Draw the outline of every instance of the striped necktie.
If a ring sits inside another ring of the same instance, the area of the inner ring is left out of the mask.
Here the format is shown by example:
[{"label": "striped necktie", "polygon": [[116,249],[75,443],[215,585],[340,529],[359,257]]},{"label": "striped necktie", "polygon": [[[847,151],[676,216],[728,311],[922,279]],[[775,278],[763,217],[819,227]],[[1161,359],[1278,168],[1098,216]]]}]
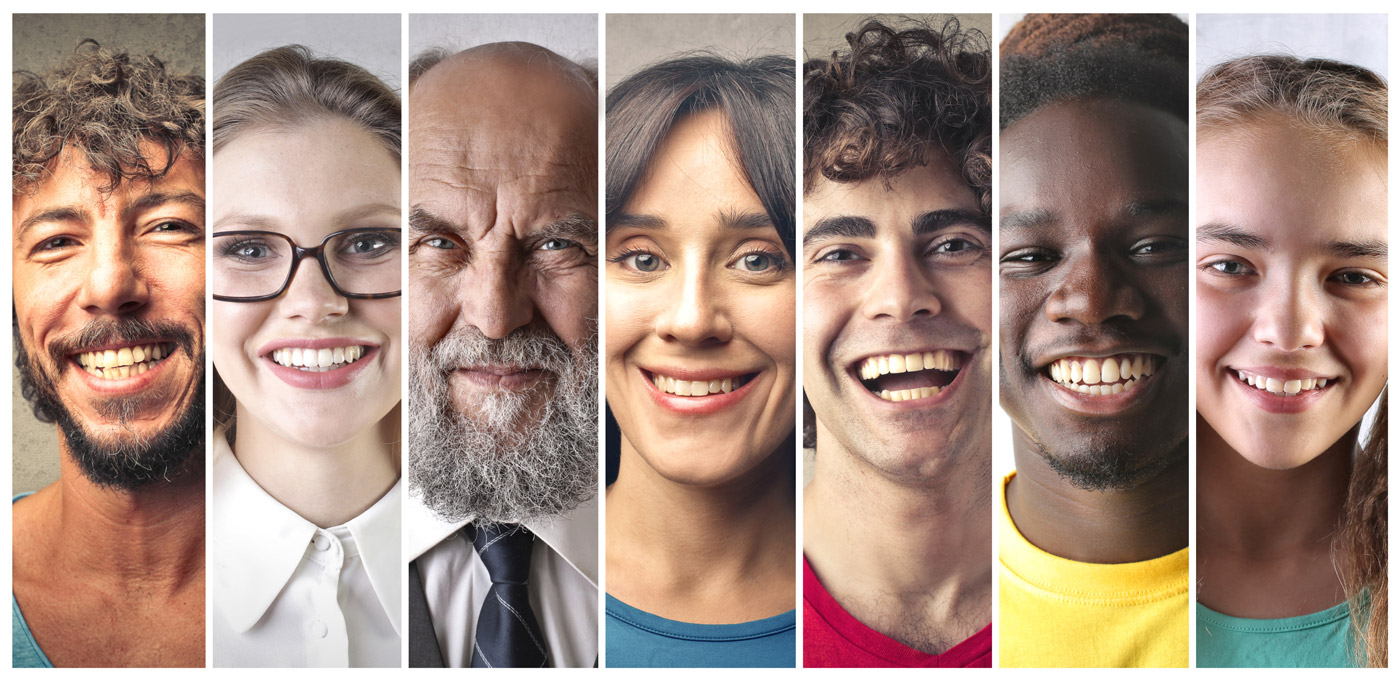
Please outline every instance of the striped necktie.
[{"label": "striped necktie", "polygon": [[491,583],[477,620],[471,667],[547,667],[550,661],[544,637],[529,602],[528,583],[534,535],[522,526],[510,523],[475,527],[472,545],[487,570]]}]

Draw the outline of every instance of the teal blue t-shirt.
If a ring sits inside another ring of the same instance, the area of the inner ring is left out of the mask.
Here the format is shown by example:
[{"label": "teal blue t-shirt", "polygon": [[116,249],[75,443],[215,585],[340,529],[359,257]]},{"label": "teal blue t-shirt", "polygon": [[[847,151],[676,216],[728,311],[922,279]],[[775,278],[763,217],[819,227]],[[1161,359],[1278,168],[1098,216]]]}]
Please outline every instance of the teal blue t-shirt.
[{"label": "teal blue t-shirt", "polygon": [[726,667],[741,668],[772,667],[791,668],[796,666],[796,610],[765,619],[735,624],[693,624],[665,619],[632,607],[609,595],[606,599],[606,667],[683,668]]},{"label": "teal blue t-shirt", "polygon": [[[52,664],[35,641],[21,612],[19,605],[12,592],[12,664],[14,668],[53,668]],[[15,495],[12,499],[12,503],[33,493],[28,492]]]},{"label": "teal blue t-shirt", "polygon": [[1344,668],[1356,666],[1352,657],[1352,642],[1348,604],[1344,603],[1325,610],[1301,616],[1277,619],[1250,619],[1228,616],[1197,603],[1197,667],[1236,668]]}]

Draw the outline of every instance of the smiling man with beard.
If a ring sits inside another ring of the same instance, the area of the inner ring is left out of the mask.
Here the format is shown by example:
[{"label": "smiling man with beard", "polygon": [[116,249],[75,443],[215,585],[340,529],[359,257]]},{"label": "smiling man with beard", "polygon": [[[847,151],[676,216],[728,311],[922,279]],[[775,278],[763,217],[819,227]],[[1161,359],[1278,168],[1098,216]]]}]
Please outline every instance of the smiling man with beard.
[{"label": "smiling man with beard", "polygon": [[13,108],[13,324],[24,395],[39,420],[59,426],[60,480],[13,503],[14,666],[204,666],[203,290],[204,254],[204,83],[201,76],[173,76],[157,58],[117,54],[87,40],[55,71],[42,75],[17,73]]},{"label": "smiling man with beard", "polygon": [[1016,471],[1006,478],[999,510],[1000,610],[1000,665],[1007,667],[1182,667],[1188,663],[1189,587],[1187,443],[1188,27],[1172,15],[1027,15],[1002,42],[1000,185],[1001,403],[1012,419]]},{"label": "smiling man with beard", "polygon": [[450,55],[432,51],[413,61],[409,96],[410,198],[410,508],[405,530],[410,564],[410,666],[589,667],[598,659],[597,514],[597,84],[593,73],[537,45],[497,42]]},{"label": "smiling man with beard", "polygon": [[810,404],[805,439],[816,448],[814,475],[804,494],[804,665],[852,667],[991,667],[991,397],[992,337],[991,168],[991,74],[989,45],[980,32],[961,29],[955,20],[937,28],[916,24],[890,27],[873,21],[846,36],[851,49],[805,65],[804,392]]}]

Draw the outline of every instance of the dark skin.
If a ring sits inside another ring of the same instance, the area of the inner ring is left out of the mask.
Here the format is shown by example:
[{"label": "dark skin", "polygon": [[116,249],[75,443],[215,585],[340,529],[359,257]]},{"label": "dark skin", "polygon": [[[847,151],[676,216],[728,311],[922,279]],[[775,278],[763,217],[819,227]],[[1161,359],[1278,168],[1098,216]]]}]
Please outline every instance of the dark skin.
[{"label": "dark skin", "polygon": [[1197,531],[1198,544],[1197,601],[1216,611],[1243,618],[1284,618],[1322,611],[1346,599],[1333,559],[1332,542],[1344,505],[1358,430],[1354,428],[1320,455],[1302,466],[1284,470],[1262,469],[1236,453],[1204,420],[1198,418]]},{"label": "dark skin", "polygon": [[[1001,403],[1013,421],[1017,474],[1007,488],[1008,509],[1018,529],[1031,543],[1057,556],[1090,563],[1127,563],[1162,557],[1189,545],[1187,436],[1188,230],[1187,128],[1183,120],[1145,106],[1106,99],[1055,102],[1010,125],[1002,134],[1000,163]],[[1048,364],[1070,356],[1108,356],[1123,353],[1151,354],[1158,368],[1130,399],[1114,400],[1112,407],[1081,407],[1049,378]],[[1088,488],[1061,474],[1051,463],[1082,469],[1100,461],[1116,472]]]}]

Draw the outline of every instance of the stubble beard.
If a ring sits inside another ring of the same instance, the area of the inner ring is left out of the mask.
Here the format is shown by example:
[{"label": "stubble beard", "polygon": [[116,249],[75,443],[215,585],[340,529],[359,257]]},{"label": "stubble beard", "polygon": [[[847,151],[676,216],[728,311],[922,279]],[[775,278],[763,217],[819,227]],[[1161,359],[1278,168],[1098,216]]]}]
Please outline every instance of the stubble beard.
[{"label": "stubble beard", "polygon": [[[596,333],[576,351],[549,331],[526,326],[499,340],[491,340],[473,329],[445,337],[434,346],[414,348],[410,367],[409,488],[442,521],[454,522],[474,517],[478,523],[539,521],[563,515],[597,494],[597,354]],[[448,378],[458,366],[484,364],[540,367],[552,377],[525,390],[499,390],[469,406],[470,413],[461,414],[452,402]],[[536,406],[538,391],[553,389],[553,395]]]}]

